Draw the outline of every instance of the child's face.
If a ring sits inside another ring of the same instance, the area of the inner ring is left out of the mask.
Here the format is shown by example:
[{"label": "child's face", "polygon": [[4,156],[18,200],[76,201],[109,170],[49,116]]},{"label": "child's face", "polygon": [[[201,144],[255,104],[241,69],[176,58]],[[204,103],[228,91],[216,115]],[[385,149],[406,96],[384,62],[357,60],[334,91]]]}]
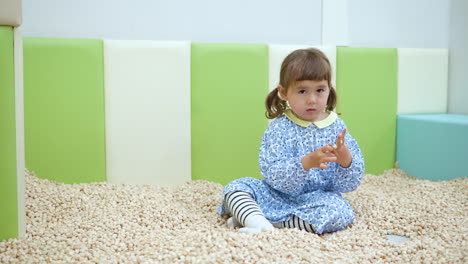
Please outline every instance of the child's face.
[{"label": "child's face", "polygon": [[327,115],[325,111],[330,90],[327,80],[319,81],[306,80],[297,82],[288,88],[287,92],[282,86],[278,87],[280,93],[283,98],[288,101],[291,109],[297,117],[303,120],[313,122],[323,120]]}]

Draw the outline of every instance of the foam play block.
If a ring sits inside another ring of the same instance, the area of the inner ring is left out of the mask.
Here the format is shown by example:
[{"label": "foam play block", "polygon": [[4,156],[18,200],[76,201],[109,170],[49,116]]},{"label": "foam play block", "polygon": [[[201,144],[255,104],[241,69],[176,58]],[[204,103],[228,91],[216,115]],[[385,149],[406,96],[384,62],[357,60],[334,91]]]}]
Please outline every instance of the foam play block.
[{"label": "foam play block", "polygon": [[448,79],[448,49],[420,49],[398,48],[398,114],[447,113]]},{"label": "foam play block", "polygon": [[17,187],[17,176],[16,143],[15,88],[14,53],[13,28],[8,26],[0,26],[0,120],[0,212],[1,216],[0,235],[0,241],[6,239],[18,236],[18,210]]},{"label": "foam play block", "polygon": [[190,125],[191,121],[190,108],[190,53],[191,47],[189,42],[174,42],[123,40],[104,40],[106,131],[107,178],[109,182],[117,183],[150,184],[161,186],[175,186],[191,179],[191,138]]},{"label": "foam play block", "polygon": [[346,122],[349,132],[357,141],[364,155],[366,172],[378,175],[386,170],[394,167],[395,159],[397,102],[397,50],[392,48],[364,48],[338,47],[337,52],[337,86],[338,100],[337,111],[342,114],[341,118]]},{"label": "foam play block", "polygon": [[268,92],[268,46],[260,44],[192,43],[191,85],[192,145],[192,178],[208,180],[225,184],[235,179],[243,177],[261,177],[258,164],[259,149],[262,136],[267,126],[265,115],[264,101]]},{"label": "foam play block", "polygon": [[442,114],[422,114],[420,115],[398,115],[397,138],[397,160],[401,169],[413,176],[425,179],[434,180],[448,180],[461,177],[468,177],[468,171],[465,167],[468,160],[468,140],[466,140],[468,133],[468,115]]},{"label": "foam play block", "polygon": [[38,177],[68,183],[97,182],[106,180],[106,175],[104,105],[104,88],[102,40],[80,39],[24,38],[24,89],[25,111],[25,138],[26,166],[30,171],[35,171]]}]

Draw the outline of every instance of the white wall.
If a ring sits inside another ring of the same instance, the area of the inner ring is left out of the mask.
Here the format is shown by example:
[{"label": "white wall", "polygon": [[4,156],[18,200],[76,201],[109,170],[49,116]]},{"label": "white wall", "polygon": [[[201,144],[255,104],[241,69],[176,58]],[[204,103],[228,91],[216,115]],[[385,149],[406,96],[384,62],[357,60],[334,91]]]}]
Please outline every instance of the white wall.
[{"label": "white wall", "polygon": [[[322,45],[322,1],[336,5],[337,12],[323,12],[328,16],[324,21],[339,21],[340,27],[348,32],[338,32],[339,45],[374,47],[441,48],[448,48],[449,38],[449,0],[288,0],[200,0],[194,1],[184,0],[23,0],[23,18],[22,31],[24,36],[41,37],[92,38],[154,40],[184,40],[200,42],[227,42],[248,43],[301,44]],[[329,44],[333,36],[323,41]]]},{"label": "white wall", "polygon": [[24,36],[41,37],[90,38],[154,40],[185,40],[199,42],[273,43],[278,44],[320,44],[321,24],[321,0],[291,0],[287,1],[277,0],[200,0],[194,1],[184,0],[34,0],[23,0],[23,20],[22,31]]},{"label": "white wall", "polygon": [[450,24],[450,43],[449,66],[449,88],[448,109],[449,113],[462,114],[468,115],[468,50],[468,1],[464,0],[452,0],[452,3],[450,15],[451,19]]},{"label": "white wall", "polygon": [[426,48],[449,48],[449,18],[450,0],[348,0],[349,46],[372,47]]}]

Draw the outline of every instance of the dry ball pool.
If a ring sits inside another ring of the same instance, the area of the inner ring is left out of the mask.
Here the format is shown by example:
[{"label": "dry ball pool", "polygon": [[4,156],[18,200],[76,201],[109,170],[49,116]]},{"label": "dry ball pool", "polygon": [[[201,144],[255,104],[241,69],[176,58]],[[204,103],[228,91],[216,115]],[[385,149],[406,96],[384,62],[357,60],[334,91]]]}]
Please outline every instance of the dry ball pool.
[{"label": "dry ball pool", "polygon": [[[30,173],[26,177],[27,234],[23,237],[0,242],[0,263],[319,263],[468,263],[467,253],[468,215],[468,178],[437,182],[418,179],[409,176],[400,170],[395,169],[378,176],[364,175],[362,184],[356,191],[343,195],[351,202],[356,214],[356,221],[344,231],[319,236],[294,229],[276,229],[272,232],[250,235],[226,227],[225,219],[216,214],[217,207],[221,200],[222,185],[207,181],[190,181],[181,186],[173,188],[144,185],[133,185],[98,183],[69,185],[41,179]],[[387,235],[403,236],[410,239],[405,241],[391,241]]]}]

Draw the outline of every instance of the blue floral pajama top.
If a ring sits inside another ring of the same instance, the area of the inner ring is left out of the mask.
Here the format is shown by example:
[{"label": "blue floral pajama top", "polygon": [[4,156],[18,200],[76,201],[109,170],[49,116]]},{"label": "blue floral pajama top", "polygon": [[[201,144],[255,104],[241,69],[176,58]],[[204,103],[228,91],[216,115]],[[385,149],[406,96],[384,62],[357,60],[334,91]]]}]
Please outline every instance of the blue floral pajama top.
[{"label": "blue floral pajama top", "polygon": [[[312,123],[300,120],[287,110],[283,115],[272,121],[263,136],[260,148],[259,163],[263,180],[248,177],[235,180],[229,183],[223,190],[223,198],[227,193],[235,191],[242,191],[250,193],[259,205],[265,216],[272,223],[276,223],[289,220],[295,215],[313,226],[318,234],[338,231],[343,229],[354,221],[354,213],[348,202],[342,197],[340,193],[350,192],[356,189],[360,183],[364,169],[364,163],[363,156],[357,143],[350,134],[346,133],[345,142],[349,149],[352,156],[352,162],[349,168],[343,168],[336,162],[328,163],[328,169],[313,168],[308,171],[303,168],[301,158],[305,155],[330,143],[334,146],[337,137],[346,126],[344,122],[332,111],[325,120]],[[218,214],[230,214],[224,203],[218,207]]]}]

